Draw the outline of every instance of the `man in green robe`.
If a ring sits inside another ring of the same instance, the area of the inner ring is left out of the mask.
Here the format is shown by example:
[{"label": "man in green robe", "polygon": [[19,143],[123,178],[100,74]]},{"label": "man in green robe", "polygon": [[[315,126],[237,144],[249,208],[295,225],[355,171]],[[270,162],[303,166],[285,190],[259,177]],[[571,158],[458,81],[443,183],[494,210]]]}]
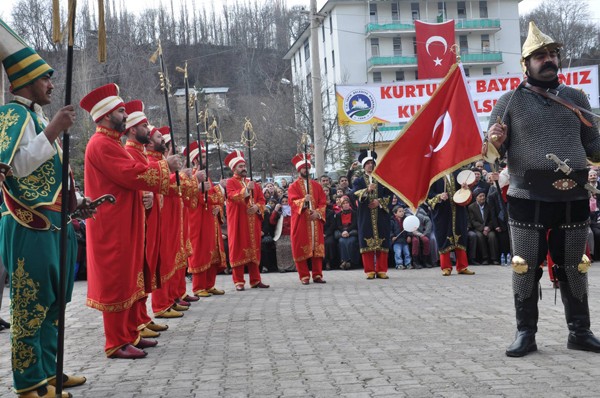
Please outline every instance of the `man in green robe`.
[{"label": "man in green robe", "polygon": [[[9,79],[14,100],[0,107],[0,161],[6,165],[2,188],[4,202],[1,207],[0,232],[0,255],[9,273],[12,323],[11,328],[11,353],[14,388],[19,397],[55,396],[56,361],[58,337],[59,296],[59,267],[61,202],[70,198],[61,198],[62,176],[62,153],[58,138],[61,132],[69,128],[74,122],[75,114],[73,106],[64,107],[49,121],[43,113],[42,106],[50,104],[53,88],[51,77],[54,71],[34,50],[27,45],[0,19],[0,57]],[[77,242],[72,225],[69,224],[67,262],[67,301],[70,301],[73,284],[73,274]],[[86,378],[65,375],[62,382],[65,387],[83,384]],[[62,397],[70,397],[69,393],[63,393]]]}]

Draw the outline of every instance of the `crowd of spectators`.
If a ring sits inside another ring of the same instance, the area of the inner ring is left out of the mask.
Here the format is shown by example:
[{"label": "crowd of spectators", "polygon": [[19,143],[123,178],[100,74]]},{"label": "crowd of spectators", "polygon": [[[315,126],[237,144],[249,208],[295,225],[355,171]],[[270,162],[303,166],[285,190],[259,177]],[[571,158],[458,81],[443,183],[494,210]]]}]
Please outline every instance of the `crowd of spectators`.
[{"label": "crowd of spectators", "polygon": [[[499,194],[491,179],[490,167],[482,161],[474,163],[469,169],[475,174],[475,182],[470,185],[472,193],[472,201],[467,203],[469,218],[468,246],[467,251],[470,265],[506,264],[510,249],[506,211],[506,188]],[[358,239],[356,201],[352,193],[352,186],[354,179],[360,177],[356,162],[347,173],[334,182],[328,175],[319,176],[318,180],[323,187],[328,199],[324,232],[325,236],[325,247],[324,270],[338,269],[345,270],[362,268]],[[390,201],[389,214],[391,226],[389,266],[399,269],[418,269],[439,266],[439,258],[434,233],[434,227],[430,215],[431,210],[427,203],[423,203],[414,214],[402,201],[399,197],[394,195]],[[263,190],[268,203],[263,228],[263,259],[261,268],[263,272],[277,271],[282,272],[293,271],[293,261],[289,254],[289,211],[286,188],[289,182],[282,180],[282,184],[266,183]],[[411,232],[404,231],[403,220],[410,215],[415,215],[420,221],[418,230]],[[281,232],[276,232],[279,217],[283,217]],[[600,239],[600,224],[596,223],[597,227],[596,232]]]}]

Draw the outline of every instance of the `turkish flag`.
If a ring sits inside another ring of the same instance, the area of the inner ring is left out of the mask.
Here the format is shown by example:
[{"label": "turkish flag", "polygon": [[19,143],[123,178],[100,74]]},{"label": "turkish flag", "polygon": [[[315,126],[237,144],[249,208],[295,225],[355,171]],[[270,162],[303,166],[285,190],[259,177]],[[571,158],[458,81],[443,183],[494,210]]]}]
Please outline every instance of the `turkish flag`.
[{"label": "turkish flag", "polygon": [[416,20],[415,25],[417,48],[417,55],[418,75],[419,79],[443,78],[447,73],[456,60],[456,54],[450,50],[455,43],[455,23],[453,19],[446,22],[437,24],[423,22]]},{"label": "turkish flag", "polygon": [[373,173],[381,182],[393,191],[414,210],[426,199],[431,184],[444,175],[450,173],[462,166],[481,158],[481,151],[483,136],[470,94],[462,65],[454,64],[446,77],[438,87],[430,99],[410,120],[379,161]]}]

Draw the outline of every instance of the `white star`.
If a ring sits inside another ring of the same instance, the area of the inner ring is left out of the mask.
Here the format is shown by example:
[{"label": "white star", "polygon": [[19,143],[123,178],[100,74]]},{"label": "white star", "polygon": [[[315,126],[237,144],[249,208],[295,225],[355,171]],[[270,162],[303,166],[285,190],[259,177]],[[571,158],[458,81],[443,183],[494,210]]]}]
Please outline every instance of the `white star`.
[{"label": "white star", "polygon": [[442,60],[438,57],[435,58],[437,59],[434,59],[435,66],[441,66]]}]

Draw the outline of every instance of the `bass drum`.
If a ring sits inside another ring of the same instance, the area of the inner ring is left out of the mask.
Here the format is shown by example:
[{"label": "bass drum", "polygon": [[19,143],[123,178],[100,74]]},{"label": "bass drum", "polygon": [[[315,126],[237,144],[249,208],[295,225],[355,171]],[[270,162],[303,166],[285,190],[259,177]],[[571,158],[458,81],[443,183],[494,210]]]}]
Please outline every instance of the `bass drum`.
[{"label": "bass drum", "polygon": [[474,172],[470,170],[463,170],[457,175],[456,179],[459,185],[461,185],[461,186],[466,183],[469,187],[470,188],[471,188],[475,185],[476,181],[476,177]]},{"label": "bass drum", "polygon": [[462,188],[455,192],[453,196],[453,200],[456,205],[463,206],[467,206],[471,203],[472,197],[472,192],[468,189],[462,189]]}]

